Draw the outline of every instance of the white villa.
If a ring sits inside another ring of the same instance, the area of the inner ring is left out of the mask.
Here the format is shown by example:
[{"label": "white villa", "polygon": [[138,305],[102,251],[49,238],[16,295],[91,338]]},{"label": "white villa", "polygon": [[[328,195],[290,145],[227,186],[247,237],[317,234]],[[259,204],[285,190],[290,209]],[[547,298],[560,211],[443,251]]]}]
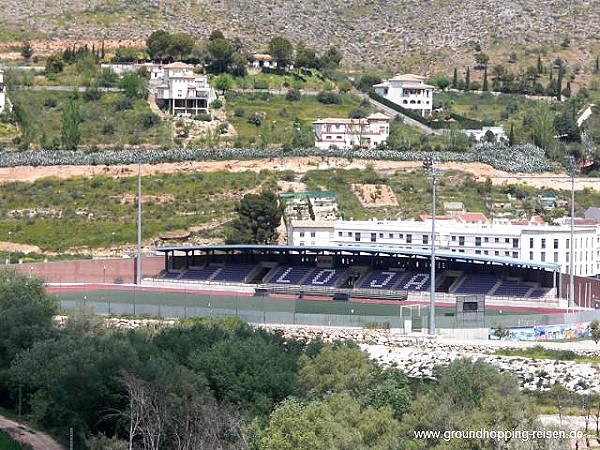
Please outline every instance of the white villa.
[{"label": "white villa", "polygon": [[366,118],[358,119],[329,118],[321,119],[313,122],[313,126],[315,134],[315,146],[320,149],[327,149],[333,146],[340,148],[348,149],[358,146],[368,148],[373,148],[381,144],[386,142],[389,135],[389,124],[390,118],[382,113],[375,113]]},{"label": "white villa", "polygon": [[494,136],[494,142],[499,142],[508,141],[508,138],[502,126],[487,126],[480,129],[465,129],[461,131],[471,137],[473,137],[476,142],[483,142],[487,132],[491,132]]},{"label": "white villa", "polygon": [[263,68],[261,67],[270,68],[277,68],[277,62],[273,60],[272,56],[268,54],[257,53],[252,56],[249,61],[249,65],[256,68]]},{"label": "white villa", "polygon": [[396,75],[396,76],[379,84],[373,86],[376,93],[393,102],[407,109],[413,110],[423,116],[432,115],[434,86],[428,85],[424,83],[425,77],[412,74]]},{"label": "white villa", "polygon": [[[549,225],[494,223],[466,223],[453,219],[436,221],[436,249],[443,252],[470,255],[478,255],[559,264],[562,273],[569,273],[570,253],[574,251],[574,274],[578,276],[596,276],[600,274],[600,227],[596,225],[576,225],[573,232],[574,242],[571,242],[571,230],[569,225]],[[288,225],[288,244],[298,246],[308,246],[377,247],[427,251],[431,250],[431,221],[404,221],[386,220],[354,221],[350,220],[320,221],[292,220]]]},{"label": "white villa", "polygon": [[4,81],[3,79],[4,73],[2,69],[0,69],[0,114],[4,111],[6,103],[5,90]]},{"label": "white villa", "polygon": [[216,95],[213,89],[209,85],[207,77],[203,75],[194,74],[193,70],[193,66],[180,62],[176,62],[163,66],[163,83],[156,87],[156,101],[159,106],[164,107],[171,115],[196,115],[203,112],[208,114],[209,108],[209,104],[216,99]]}]

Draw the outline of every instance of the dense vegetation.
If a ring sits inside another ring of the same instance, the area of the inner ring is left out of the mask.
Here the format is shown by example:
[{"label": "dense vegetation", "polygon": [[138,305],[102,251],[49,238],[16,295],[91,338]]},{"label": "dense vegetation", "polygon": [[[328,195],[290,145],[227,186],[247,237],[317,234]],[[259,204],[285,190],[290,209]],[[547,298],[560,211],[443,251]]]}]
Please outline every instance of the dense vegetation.
[{"label": "dense vegetation", "polygon": [[[445,449],[450,444],[442,437],[416,438],[414,430],[459,430],[483,427],[494,429],[540,429],[533,404],[519,391],[516,379],[484,363],[458,360],[437,372],[437,381],[412,382],[396,369],[377,366],[356,345],[349,342],[328,344],[318,341],[307,343],[284,339],[281,335],[252,327],[235,318],[191,320],[168,328],[132,331],[107,328],[101,319],[80,311],[59,328],[53,325],[52,316],[56,311],[56,300],[44,293],[41,281],[13,272],[0,273],[0,405],[14,407],[20,390],[24,417],[37,426],[49,430],[64,441],[71,426],[75,431],[75,447],[93,450],[210,448],[267,450],[358,449]],[[470,448],[495,448],[493,439],[469,440]],[[567,448],[539,440],[537,448]],[[462,448],[464,441],[450,441]]]}]

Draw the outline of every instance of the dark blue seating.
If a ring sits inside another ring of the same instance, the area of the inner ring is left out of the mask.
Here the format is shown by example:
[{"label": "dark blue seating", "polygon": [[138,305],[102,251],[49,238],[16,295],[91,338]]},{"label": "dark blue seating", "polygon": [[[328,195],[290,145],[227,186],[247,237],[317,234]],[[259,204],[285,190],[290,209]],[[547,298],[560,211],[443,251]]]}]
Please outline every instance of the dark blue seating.
[{"label": "dark blue seating", "polygon": [[163,279],[177,279],[180,277],[181,273],[182,272],[177,272],[167,271],[160,277]]},{"label": "dark blue seating", "polygon": [[306,275],[312,268],[303,266],[280,266],[276,271],[270,279],[269,283],[292,285],[299,285],[302,280]]},{"label": "dark blue seating", "polygon": [[392,289],[393,287],[404,274],[405,273],[399,272],[380,270],[374,270],[369,272],[360,285],[360,288],[369,289]]},{"label": "dark blue seating", "polygon": [[465,278],[461,285],[456,289],[455,294],[474,294],[487,295],[490,291],[500,280],[500,276],[493,274],[471,274],[465,276]]},{"label": "dark blue seating", "polygon": [[540,298],[545,296],[548,294],[549,290],[548,288],[537,288],[535,289],[529,293],[528,297],[531,298]]},{"label": "dark blue seating", "polygon": [[398,290],[421,291],[426,291],[430,289],[430,274],[412,271],[407,271],[409,272],[405,272],[404,276],[395,288]]},{"label": "dark blue seating", "polygon": [[221,270],[216,273],[212,279],[212,281],[231,282],[243,282],[248,275],[255,266],[252,264],[230,264],[222,267]]},{"label": "dark blue seating", "polygon": [[215,273],[221,268],[218,266],[205,266],[204,268],[198,269],[189,269],[183,273],[180,279],[197,280],[210,280]]},{"label": "dark blue seating", "polygon": [[519,280],[504,280],[493,293],[494,296],[524,297],[526,297],[527,293],[531,290],[531,286],[527,285],[521,284]]},{"label": "dark blue seating", "polygon": [[319,286],[333,286],[338,279],[341,275],[346,269],[344,268],[340,268],[336,269],[332,268],[316,268],[306,277],[302,284],[304,285]]}]

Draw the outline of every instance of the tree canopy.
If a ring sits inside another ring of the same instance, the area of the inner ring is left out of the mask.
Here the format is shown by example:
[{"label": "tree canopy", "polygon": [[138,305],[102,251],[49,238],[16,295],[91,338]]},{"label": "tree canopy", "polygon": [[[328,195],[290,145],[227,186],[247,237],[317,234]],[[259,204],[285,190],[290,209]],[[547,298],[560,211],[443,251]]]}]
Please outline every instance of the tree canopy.
[{"label": "tree canopy", "polygon": [[227,243],[264,244],[276,243],[278,236],[277,229],[281,222],[282,210],[275,192],[264,191],[259,194],[246,194],[235,208],[238,217],[231,223],[231,230],[227,239]]}]

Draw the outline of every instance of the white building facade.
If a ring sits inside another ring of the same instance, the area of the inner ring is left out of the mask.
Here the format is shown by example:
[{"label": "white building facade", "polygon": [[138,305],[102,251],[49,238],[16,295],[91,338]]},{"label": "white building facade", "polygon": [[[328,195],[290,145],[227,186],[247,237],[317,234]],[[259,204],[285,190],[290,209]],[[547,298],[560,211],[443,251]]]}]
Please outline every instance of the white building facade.
[{"label": "white building facade", "polygon": [[157,103],[173,115],[179,115],[192,116],[202,113],[208,113],[210,103],[217,98],[214,90],[210,87],[207,76],[194,74],[193,70],[193,66],[180,62],[176,62],[163,67],[163,83],[155,87],[156,99]]},{"label": "white building facade", "polygon": [[[574,237],[574,247],[571,241],[571,226],[474,224],[461,223],[454,220],[436,220],[436,249],[451,253],[520,259],[527,261],[556,263],[560,265],[562,273],[569,273],[570,254],[574,250],[574,276],[594,276],[600,274],[600,228],[596,226],[575,226],[573,231]],[[412,250],[431,250],[431,222],[403,221],[374,221],[336,221],[326,222],[292,221],[288,230],[289,245],[306,246],[382,247]]]},{"label": "white building facade", "polygon": [[412,74],[402,74],[394,77],[379,84],[373,86],[375,92],[392,102],[397,104],[407,109],[413,110],[423,116],[431,115],[433,106],[433,94],[434,86],[425,84],[425,77]]},{"label": "white building facade", "polygon": [[6,105],[6,98],[4,81],[3,79],[4,73],[2,69],[0,69],[0,113],[4,112]]},{"label": "white building facade", "polygon": [[357,119],[327,118],[318,120],[312,123],[315,135],[315,146],[320,149],[326,149],[333,147],[348,149],[355,147],[374,148],[387,141],[389,134],[389,124],[390,118],[384,114],[376,113],[365,118]]}]

